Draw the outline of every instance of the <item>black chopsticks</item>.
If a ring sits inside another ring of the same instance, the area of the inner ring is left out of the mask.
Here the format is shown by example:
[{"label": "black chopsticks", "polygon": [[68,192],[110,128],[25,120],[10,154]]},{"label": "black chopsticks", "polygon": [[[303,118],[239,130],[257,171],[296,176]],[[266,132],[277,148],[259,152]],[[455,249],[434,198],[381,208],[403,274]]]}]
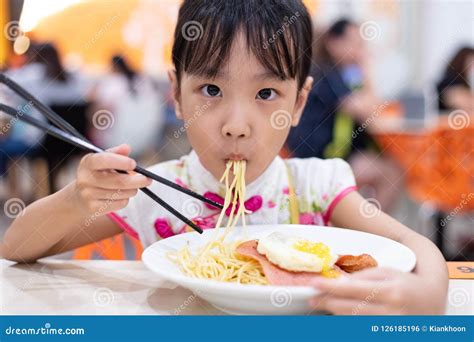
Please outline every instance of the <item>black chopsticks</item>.
[{"label": "black chopsticks", "polygon": [[[58,127],[56,127],[23,113],[19,113],[19,111],[12,107],[0,103],[0,111],[38,128],[55,137],[71,144],[88,152],[95,153],[105,152],[104,150],[92,144],[72,126],[57,114],[53,110],[42,103],[26,90],[5,75],[0,72],[0,83],[4,84],[24,99],[31,102],[37,110],[53,123]],[[199,200],[209,204],[219,209],[224,207],[220,204],[208,199],[203,196],[155,174],[137,165],[134,171]],[[147,188],[140,188],[141,191],[183,222],[199,233],[203,233],[202,229],[175,209],[154,193]],[[120,170],[115,170],[120,173],[127,173],[126,171]]]}]

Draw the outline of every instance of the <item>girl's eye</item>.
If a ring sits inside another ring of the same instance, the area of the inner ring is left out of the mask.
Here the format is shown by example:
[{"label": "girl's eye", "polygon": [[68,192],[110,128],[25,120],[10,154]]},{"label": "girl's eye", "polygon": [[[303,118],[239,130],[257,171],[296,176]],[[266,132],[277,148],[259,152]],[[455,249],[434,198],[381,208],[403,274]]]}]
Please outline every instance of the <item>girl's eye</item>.
[{"label": "girl's eye", "polygon": [[275,98],[276,97],[276,93],[274,89],[269,88],[266,88],[262,89],[258,92],[257,97],[258,99],[267,100],[271,100]]},{"label": "girl's eye", "polygon": [[219,87],[215,85],[205,85],[205,86],[201,88],[201,90],[204,96],[213,97],[222,96],[221,91]]}]

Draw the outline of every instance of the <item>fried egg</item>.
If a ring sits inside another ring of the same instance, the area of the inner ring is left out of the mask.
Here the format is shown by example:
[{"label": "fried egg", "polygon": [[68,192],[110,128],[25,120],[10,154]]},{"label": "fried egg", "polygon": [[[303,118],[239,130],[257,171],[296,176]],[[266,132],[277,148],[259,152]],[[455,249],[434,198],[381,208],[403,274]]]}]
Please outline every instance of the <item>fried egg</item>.
[{"label": "fried egg", "polygon": [[325,273],[331,270],[338,258],[338,255],[332,252],[328,246],[321,242],[316,242],[296,237],[292,237],[279,232],[274,232],[260,239],[258,243],[257,250],[260,254],[265,255],[268,260],[274,264],[286,270],[298,272],[310,272]]}]

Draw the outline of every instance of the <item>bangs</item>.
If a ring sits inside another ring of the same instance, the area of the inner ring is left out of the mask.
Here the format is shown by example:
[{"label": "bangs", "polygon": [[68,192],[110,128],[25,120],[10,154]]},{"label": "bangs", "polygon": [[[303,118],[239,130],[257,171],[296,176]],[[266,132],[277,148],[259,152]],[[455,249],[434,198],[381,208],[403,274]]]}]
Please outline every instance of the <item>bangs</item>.
[{"label": "bangs", "polygon": [[299,90],[302,86],[311,66],[311,55],[312,29],[310,17],[301,1],[291,0],[285,1],[267,0],[263,2],[254,0],[232,0],[224,1],[186,0],[180,9],[178,21],[175,32],[172,56],[179,80],[183,72],[195,75],[214,78],[223,66],[227,63],[233,43],[238,34],[242,33],[246,39],[248,49],[266,69],[282,80],[297,79]]}]

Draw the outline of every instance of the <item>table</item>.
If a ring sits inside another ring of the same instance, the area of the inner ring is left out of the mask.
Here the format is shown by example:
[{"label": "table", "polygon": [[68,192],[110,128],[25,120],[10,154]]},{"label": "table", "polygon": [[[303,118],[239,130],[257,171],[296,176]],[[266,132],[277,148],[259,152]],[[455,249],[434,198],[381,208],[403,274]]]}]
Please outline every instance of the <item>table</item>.
[{"label": "table", "polygon": [[[85,261],[48,259],[32,265],[20,265],[0,259],[0,314],[5,315],[168,315],[180,314],[191,315],[223,315],[226,314],[216,309],[187,290],[160,278],[146,268],[141,261],[101,261],[97,260]],[[447,315],[474,315],[474,280],[450,280],[449,300]]]}]

